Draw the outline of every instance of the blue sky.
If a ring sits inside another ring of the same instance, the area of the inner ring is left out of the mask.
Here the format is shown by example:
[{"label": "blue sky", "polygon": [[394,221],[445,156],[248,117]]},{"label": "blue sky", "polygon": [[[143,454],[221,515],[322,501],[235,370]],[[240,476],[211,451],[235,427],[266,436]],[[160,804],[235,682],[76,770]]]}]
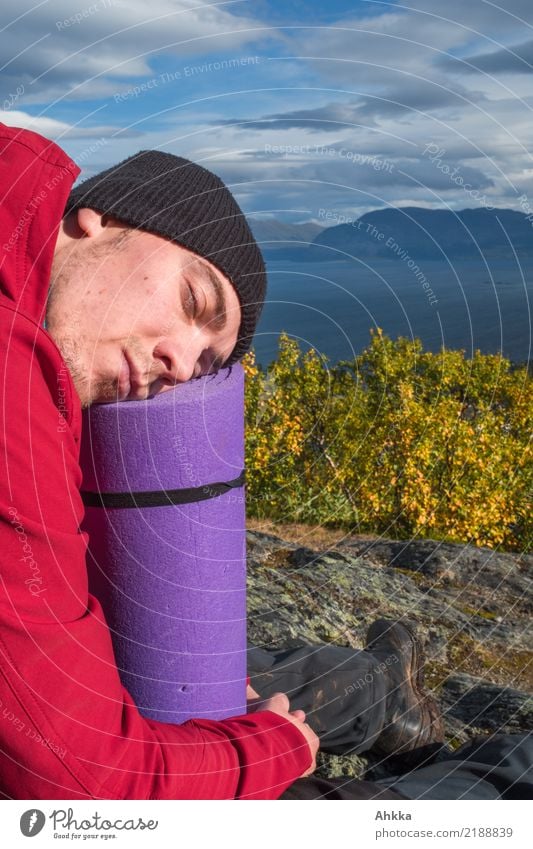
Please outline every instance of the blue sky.
[{"label": "blue sky", "polygon": [[416,205],[457,209],[480,206],[533,207],[533,87],[533,5],[530,0],[506,0],[505,9],[487,0],[413,0],[409,2],[313,2],[261,0],[206,4],[183,0],[76,0],[2,0],[0,58],[2,89],[0,120],[12,125],[29,127],[57,141],[80,165],[87,177],[141,149],[159,148],[200,161],[229,183],[246,213],[285,220],[324,222],[323,209],[337,215],[356,216],[377,207]]}]

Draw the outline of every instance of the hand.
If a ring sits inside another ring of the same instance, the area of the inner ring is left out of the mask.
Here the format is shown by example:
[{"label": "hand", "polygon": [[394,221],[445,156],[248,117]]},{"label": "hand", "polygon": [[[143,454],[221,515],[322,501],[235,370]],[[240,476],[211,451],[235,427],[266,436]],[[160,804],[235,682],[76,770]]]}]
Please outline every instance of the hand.
[{"label": "hand", "polygon": [[289,711],[290,705],[288,697],[282,693],[277,693],[269,698],[262,700],[258,693],[249,685],[247,687],[247,712],[253,712],[259,710],[268,710],[281,716],[295,725],[305,738],[307,742],[312,755],[312,762],[309,768],[299,777],[305,777],[313,773],[316,768],[316,755],[320,745],[319,740],[315,733],[305,721],[306,713],[302,710]]},{"label": "hand", "polygon": [[247,684],[246,695],[248,710],[247,712],[251,712],[256,708],[253,708],[254,703],[261,698],[259,694],[254,690],[250,684]]}]

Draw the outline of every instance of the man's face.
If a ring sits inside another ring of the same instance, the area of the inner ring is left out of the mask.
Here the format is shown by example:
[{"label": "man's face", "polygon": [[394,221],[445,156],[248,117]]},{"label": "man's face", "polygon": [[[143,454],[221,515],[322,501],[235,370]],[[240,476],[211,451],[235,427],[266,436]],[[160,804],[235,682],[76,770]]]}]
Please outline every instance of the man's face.
[{"label": "man's face", "polygon": [[77,216],[82,226],[74,225],[75,238],[59,238],[54,257],[46,319],[47,328],[60,350],[71,373],[83,407],[98,403],[127,400],[141,400],[191,378],[216,371],[230,355],[236,343],[241,317],[239,300],[231,282],[209,262],[175,243],[153,234],[128,228],[118,222],[107,220],[92,210],[80,210]]}]

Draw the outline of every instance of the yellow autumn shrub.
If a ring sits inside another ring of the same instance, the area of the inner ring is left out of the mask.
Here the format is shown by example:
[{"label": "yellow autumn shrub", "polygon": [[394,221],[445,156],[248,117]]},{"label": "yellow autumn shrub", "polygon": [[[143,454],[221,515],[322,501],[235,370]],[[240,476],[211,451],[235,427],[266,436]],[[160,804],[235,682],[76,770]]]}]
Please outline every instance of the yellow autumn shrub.
[{"label": "yellow autumn shrub", "polygon": [[531,501],[533,474],[531,435],[533,416],[532,380],[526,367],[514,368],[503,356],[476,353],[468,359],[463,351],[425,352],[419,339],[390,339],[379,328],[372,333],[369,346],[356,359],[331,365],[314,350],[302,352],[296,342],[281,334],[277,359],[265,371],[258,367],[252,351],[244,360],[246,375],[246,447],[248,511],[251,516],[282,521],[310,522],[399,538],[429,537],[518,551],[530,550],[532,536]]}]

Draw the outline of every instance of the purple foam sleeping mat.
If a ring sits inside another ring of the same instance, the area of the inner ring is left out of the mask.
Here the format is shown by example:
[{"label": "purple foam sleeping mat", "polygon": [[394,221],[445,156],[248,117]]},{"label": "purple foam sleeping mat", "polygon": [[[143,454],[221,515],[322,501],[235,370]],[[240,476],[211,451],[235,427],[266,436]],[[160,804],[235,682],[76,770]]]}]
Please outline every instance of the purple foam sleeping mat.
[{"label": "purple foam sleeping mat", "polygon": [[84,411],[81,462],[86,513],[82,529],[89,533],[88,571],[90,591],[99,599],[110,627],[120,678],[144,716],[177,724],[196,717],[219,719],[246,713],[246,564],[245,541],[243,370],[239,364],[181,385],[145,401],[93,405]]}]

